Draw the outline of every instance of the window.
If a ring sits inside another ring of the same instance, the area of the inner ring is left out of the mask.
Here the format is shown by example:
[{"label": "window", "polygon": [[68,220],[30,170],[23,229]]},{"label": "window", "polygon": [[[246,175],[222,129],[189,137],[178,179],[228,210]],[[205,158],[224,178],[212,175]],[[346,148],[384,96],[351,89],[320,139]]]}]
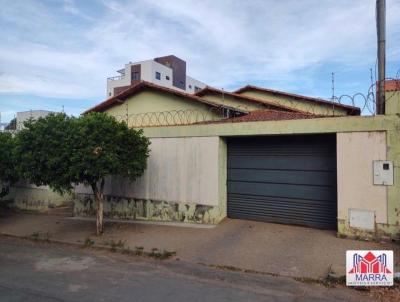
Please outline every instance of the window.
[{"label": "window", "polygon": [[228,118],[231,117],[231,110],[226,108],[223,108],[222,110],[222,114],[224,118]]},{"label": "window", "polygon": [[156,72],[155,74],[155,78],[158,80],[161,80],[161,73],[160,72]]},{"label": "window", "polygon": [[111,94],[113,93],[109,92],[109,96],[113,95]]},{"label": "window", "polygon": [[140,76],[139,72],[133,72],[132,75],[132,80],[140,80]]},{"label": "window", "polygon": [[197,92],[201,90],[201,88],[196,86],[194,86],[194,91]]},{"label": "window", "polygon": [[237,117],[245,115],[244,113],[235,111],[231,109],[226,108],[222,108],[222,116],[225,118],[230,118]]},{"label": "window", "polygon": [[192,89],[192,85],[189,85],[189,89]]},{"label": "window", "polygon": [[166,76],[166,80],[170,80],[170,77],[168,76]]}]

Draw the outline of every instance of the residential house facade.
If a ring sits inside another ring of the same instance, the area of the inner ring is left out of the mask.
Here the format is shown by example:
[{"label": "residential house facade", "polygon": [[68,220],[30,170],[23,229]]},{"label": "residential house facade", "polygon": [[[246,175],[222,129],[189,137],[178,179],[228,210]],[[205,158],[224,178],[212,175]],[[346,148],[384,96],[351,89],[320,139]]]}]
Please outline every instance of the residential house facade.
[{"label": "residential house facade", "polygon": [[[109,216],[127,218],[205,223],[217,223],[226,217],[273,222],[336,230],[343,236],[394,237],[399,235],[397,211],[399,189],[396,181],[399,144],[394,138],[400,136],[395,130],[399,122],[395,108],[388,103],[386,115],[378,116],[360,116],[360,108],[334,103],[324,100],[279,92],[252,86],[247,86],[234,92],[225,92],[208,86],[194,95],[200,99],[218,106],[238,110],[238,115],[216,119],[207,122],[163,127],[144,127],[145,134],[152,140],[152,149],[148,168],[144,176],[133,184],[120,179],[110,179],[106,185],[110,199]],[[95,107],[87,111],[101,111],[118,116],[124,105],[142,102],[151,106],[143,111],[155,110],[150,101],[157,96],[145,94],[140,95],[127,93],[121,103],[107,108]],[[373,177],[374,173],[373,166],[387,160],[393,164],[394,185],[374,184]],[[76,205],[76,215],[88,215],[93,209],[81,202]],[[164,104],[172,104],[174,97],[165,95]],[[81,187],[77,192],[83,196],[90,193]],[[398,91],[394,91],[393,99],[399,98]],[[183,105],[175,107],[162,108],[175,110]],[[153,93],[164,94],[161,90]],[[250,95],[249,90],[257,91]],[[138,109],[131,107],[130,112]]]},{"label": "residential house facade", "polygon": [[[143,176],[134,182],[111,176],[105,184],[106,200],[105,215],[115,218],[217,224],[225,218],[253,220],[335,230],[341,236],[364,238],[389,238],[398,239],[400,235],[400,170],[400,120],[399,116],[400,90],[396,83],[388,83],[385,115],[361,116],[359,108],[304,96],[252,86],[246,86],[233,92],[225,92],[208,86],[193,94],[143,81],[139,81],[114,96],[84,112],[104,112],[126,122],[129,126],[144,129],[144,134],[151,139],[151,151],[147,168]],[[74,198],[74,213],[78,216],[94,215],[95,208],[90,189],[83,186],[77,186]],[[178,119],[167,122],[160,118],[172,112],[182,114]],[[188,112],[196,112],[203,115],[202,119],[193,118]],[[393,182],[379,181],[382,174]],[[147,122],[143,124],[143,119],[150,118]]]}]

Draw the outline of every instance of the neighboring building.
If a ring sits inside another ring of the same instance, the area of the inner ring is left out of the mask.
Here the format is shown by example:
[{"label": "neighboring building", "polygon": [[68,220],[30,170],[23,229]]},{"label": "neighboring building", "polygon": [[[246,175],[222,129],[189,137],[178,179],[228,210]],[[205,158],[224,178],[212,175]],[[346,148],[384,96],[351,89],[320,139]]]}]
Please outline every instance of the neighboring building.
[{"label": "neighboring building", "polygon": [[16,117],[16,121],[17,127],[16,125],[17,130],[19,130],[23,129],[24,125],[24,122],[28,121],[29,119],[33,119],[35,120],[42,117],[46,117],[48,114],[53,113],[52,111],[42,110],[29,110],[31,111],[17,112]]},{"label": "neighboring building", "polygon": [[298,110],[321,115],[360,115],[360,108],[330,101],[319,98],[310,97],[296,94],[259,87],[251,85],[247,85],[233,92],[237,94],[261,100],[266,100]]},{"label": "neighboring building", "polygon": [[140,81],[145,81],[169,88],[189,93],[194,93],[200,90],[206,86],[205,84],[191,77],[187,76],[186,69],[186,62],[183,60],[173,55],[160,57],[149,60],[126,64],[124,68],[117,71],[120,75],[118,76],[107,78],[107,97],[111,97],[121,92],[130,86]]},{"label": "neighboring building", "polygon": [[257,110],[265,108],[300,112],[326,116],[347,115],[360,115],[360,108],[336,103],[318,98],[316,98],[278,91],[248,85],[234,92],[229,92],[210,87],[208,86],[196,93],[196,95],[213,102],[220,104],[224,104],[250,111]]},{"label": "neighboring building", "polygon": [[400,80],[388,80],[386,81],[385,82],[385,113],[388,114],[395,112],[400,112]]},{"label": "neighboring building", "polygon": [[222,105],[230,106],[235,108],[244,110],[249,112],[251,111],[263,109],[274,109],[282,111],[300,111],[287,106],[279,104],[279,103],[267,100],[259,99],[233,93],[207,86],[203,89],[194,94],[200,97],[211,102]]},{"label": "neighboring building", "polygon": [[0,123],[0,131],[6,130],[5,129],[5,127],[10,123]]}]

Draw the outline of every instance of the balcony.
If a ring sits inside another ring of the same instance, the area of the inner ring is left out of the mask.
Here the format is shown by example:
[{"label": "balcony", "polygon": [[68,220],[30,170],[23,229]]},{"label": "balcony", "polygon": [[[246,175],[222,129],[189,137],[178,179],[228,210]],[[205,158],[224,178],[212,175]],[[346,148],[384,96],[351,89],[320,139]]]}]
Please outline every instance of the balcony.
[{"label": "balcony", "polygon": [[115,81],[124,79],[125,76],[123,75],[119,76],[109,77],[108,76],[107,81]]}]

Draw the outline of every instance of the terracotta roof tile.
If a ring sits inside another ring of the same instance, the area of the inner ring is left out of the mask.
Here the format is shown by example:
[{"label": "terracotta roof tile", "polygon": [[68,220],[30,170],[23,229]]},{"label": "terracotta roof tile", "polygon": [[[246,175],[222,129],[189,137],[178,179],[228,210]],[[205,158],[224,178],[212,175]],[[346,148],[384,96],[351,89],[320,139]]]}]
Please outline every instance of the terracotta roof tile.
[{"label": "terracotta roof tile", "polygon": [[124,100],[141,91],[146,89],[153,90],[174,95],[181,97],[187,100],[202,103],[215,108],[219,108],[223,107],[238,111],[244,111],[242,110],[236,109],[229,106],[223,106],[203,99],[196,95],[190,94],[173,89],[161,86],[145,81],[141,81],[130,86],[125,90],[85,111],[84,114],[95,111],[96,112],[100,112],[105,110],[117,104],[121,104]]},{"label": "terracotta roof tile", "polygon": [[385,91],[400,91],[400,80],[386,80],[385,83]]},{"label": "terracotta roof tile", "polygon": [[320,118],[324,117],[325,119],[327,116],[308,114],[309,113],[291,112],[283,111],[267,109],[263,109],[259,110],[253,111],[246,115],[238,117],[228,118],[216,121],[201,122],[200,124],[226,123],[245,122],[270,121],[285,120],[305,119]]}]

